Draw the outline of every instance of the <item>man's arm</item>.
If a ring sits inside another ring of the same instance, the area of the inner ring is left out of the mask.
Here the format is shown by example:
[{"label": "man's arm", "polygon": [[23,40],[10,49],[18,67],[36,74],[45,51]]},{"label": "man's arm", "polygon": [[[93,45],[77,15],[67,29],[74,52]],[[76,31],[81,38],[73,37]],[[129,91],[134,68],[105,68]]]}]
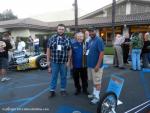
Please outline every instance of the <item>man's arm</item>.
[{"label": "man's arm", "polygon": [[48,72],[51,73],[50,60],[51,55],[50,52],[50,48],[47,48],[47,53],[46,51],[47,59]]},{"label": "man's arm", "polygon": [[104,52],[100,52],[99,57],[97,64],[99,67],[101,64],[104,56]]},{"label": "man's arm", "polygon": [[46,51],[47,58],[47,62],[49,68],[50,66],[50,48],[47,48],[47,53]]},{"label": "man's arm", "polygon": [[98,45],[99,55],[97,63],[95,68],[95,72],[97,72],[99,69],[103,59],[104,55],[104,45],[103,41],[99,41]]},{"label": "man's arm", "polygon": [[98,71],[101,64],[104,56],[104,52],[102,52],[104,51],[100,52],[97,64],[96,63],[95,72],[97,72]]},{"label": "man's arm", "polygon": [[72,57],[72,50],[71,48],[68,52],[68,59],[67,66],[69,67],[71,65]]}]

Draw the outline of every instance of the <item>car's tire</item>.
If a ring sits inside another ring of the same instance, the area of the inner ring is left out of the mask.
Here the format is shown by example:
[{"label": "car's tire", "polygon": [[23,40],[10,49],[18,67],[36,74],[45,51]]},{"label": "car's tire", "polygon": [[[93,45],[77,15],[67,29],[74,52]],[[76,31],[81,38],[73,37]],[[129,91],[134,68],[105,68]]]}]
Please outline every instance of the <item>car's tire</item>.
[{"label": "car's tire", "polygon": [[38,56],[36,60],[36,64],[39,69],[46,69],[47,67],[47,62],[46,55],[41,55],[39,56]]},{"label": "car's tire", "polygon": [[[100,100],[98,104],[97,111],[97,113],[105,113],[111,113],[111,108],[113,107],[114,108],[114,112],[117,106],[117,99],[118,101],[116,94],[113,92],[109,92],[105,94],[104,94]],[[110,104],[109,104],[105,102],[109,102],[110,101]],[[106,111],[104,112],[105,109],[108,110],[107,112]],[[111,104],[112,101],[114,103]],[[110,112],[109,111],[110,110]]]}]

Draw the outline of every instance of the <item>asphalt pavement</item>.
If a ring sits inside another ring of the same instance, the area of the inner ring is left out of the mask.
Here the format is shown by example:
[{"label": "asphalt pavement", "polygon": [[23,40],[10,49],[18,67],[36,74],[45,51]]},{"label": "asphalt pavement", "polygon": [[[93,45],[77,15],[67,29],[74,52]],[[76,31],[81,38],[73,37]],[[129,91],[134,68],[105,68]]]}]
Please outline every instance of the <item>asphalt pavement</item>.
[{"label": "asphalt pavement", "polygon": [[[73,95],[75,90],[73,80],[70,78],[68,78],[68,85],[67,90],[68,94],[65,98],[60,95],[60,83],[58,80],[58,85],[56,93],[56,97],[52,98],[49,98],[49,86],[50,76],[47,72],[47,70],[26,70],[28,71],[23,71],[19,72],[11,71],[7,74],[11,77],[11,80],[3,83],[0,83],[0,113],[72,113],[76,111],[80,111],[82,113],[96,113],[96,111],[97,105],[91,105],[89,100],[86,95],[82,94],[77,96]],[[118,106],[116,112],[119,113],[150,113],[150,74],[149,70],[145,71],[146,72],[138,71],[133,71],[129,69],[131,67],[127,66],[126,65],[126,69],[121,70],[116,68],[111,65],[105,65],[104,73],[103,75],[101,95],[105,94],[108,86],[108,84],[112,75],[116,75],[124,79],[124,84],[122,88],[122,91],[120,95],[119,100],[121,102]],[[93,91],[92,90],[92,83],[93,82],[89,81],[89,92]]]}]

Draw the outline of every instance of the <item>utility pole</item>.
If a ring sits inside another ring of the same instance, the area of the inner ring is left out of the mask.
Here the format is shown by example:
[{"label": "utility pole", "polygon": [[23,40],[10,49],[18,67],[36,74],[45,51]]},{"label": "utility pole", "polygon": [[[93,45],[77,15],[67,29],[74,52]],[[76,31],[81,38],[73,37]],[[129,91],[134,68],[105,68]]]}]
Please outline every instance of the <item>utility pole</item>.
[{"label": "utility pole", "polygon": [[79,31],[78,30],[78,5],[77,0],[75,0],[74,6],[75,8],[74,7],[75,13],[75,32]]},{"label": "utility pole", "polygon": [[112,40],[114,40],[115,36],[115,20],[116,8],[116,0],[113,0],[112,3]]}]

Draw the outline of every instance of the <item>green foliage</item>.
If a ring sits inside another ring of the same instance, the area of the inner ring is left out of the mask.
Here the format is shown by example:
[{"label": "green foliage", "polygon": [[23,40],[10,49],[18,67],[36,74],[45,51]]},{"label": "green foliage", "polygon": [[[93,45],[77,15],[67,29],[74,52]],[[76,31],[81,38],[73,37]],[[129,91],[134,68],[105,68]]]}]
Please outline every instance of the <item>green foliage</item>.
[{"label": "green foliage", "polygon": [[11,20],[17,19],[18,17],[14,15],[11,9],[8,9],[6,10],[2,13],[0,13],[0,21]]},{"label": "green foliage", "polygon": [[114,48],[112,47],[105,47],[104,52],[105,55],[114,55]]}]

